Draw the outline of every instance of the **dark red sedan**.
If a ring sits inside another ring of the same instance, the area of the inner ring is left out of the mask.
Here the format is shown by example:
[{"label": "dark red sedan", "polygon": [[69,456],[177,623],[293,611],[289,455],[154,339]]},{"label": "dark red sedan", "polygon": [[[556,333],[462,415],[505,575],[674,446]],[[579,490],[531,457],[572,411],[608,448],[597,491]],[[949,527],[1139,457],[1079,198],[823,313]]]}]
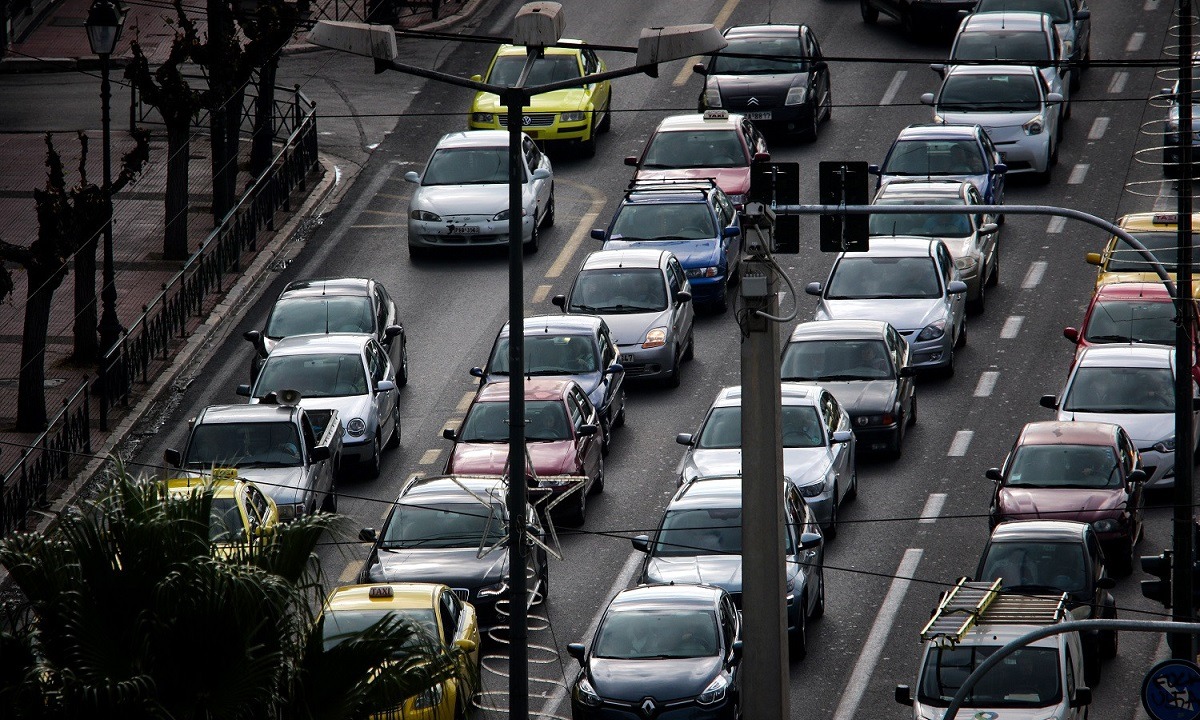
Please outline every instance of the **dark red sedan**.
[{"label": "dark red sedan", "polygon": [[[526,436],[529,461],[538,477],[536,487],[545,488],[552,496],[540,505],[546,507],[581,482],[563,477],[582,478],[583,489],[574,492],[554,507],[554,515],[572,524],[581,525],[585,520],[587,497],[590,493],[603,491],[604,470],[598,413],[579,384],[572,380],[557,378],[528,378],[525,387]],[[509,425],[509,382],[502,381],[486,384],[476,395],[461,426],[457,431],[446,429],[442,434],[456,443],[444,469],[447,474],[500,475],[504,473],[508,457]]]},{"label": "dark red sedan", "polygon": [[996,483],[988,516],[992,527],[1003,521],[1028,519],[1071,520],[1090,523],[1105,550],[1105,554],[1120,573],[1128,573],[1132,567],[1134,548],[1143,534],[1144,482],[1146,477],[1136,447],[1120,426],[1106,422],[1031,422],[1023,428],[1001,468],[990,468],[985,475]]}]

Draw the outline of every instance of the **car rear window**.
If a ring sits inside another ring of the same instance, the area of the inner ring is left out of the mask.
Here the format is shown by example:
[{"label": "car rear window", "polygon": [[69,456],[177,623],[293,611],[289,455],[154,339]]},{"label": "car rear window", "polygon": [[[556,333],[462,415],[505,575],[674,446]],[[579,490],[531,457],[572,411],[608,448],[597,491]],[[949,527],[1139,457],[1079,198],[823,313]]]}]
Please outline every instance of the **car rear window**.
[{"label": "car rear window", "polygon": [[717,232],[712,209],[705,203],[643,203],[621,205],[609,236],[614,239],[656,241],[691,240],[716,239]]},{"label": "car rear window", "polygon": [[667,308],[666,286],[662,272],[656,268],[634,269],[615,268],[581,271],[572,290],[568,307],[569,312],[615,314],[629,314],[661,311]]},{"label": "car rear window", "polygon": [[1120,300],[1109,300],[1096,303],[1083,336],[1088,342],[1097,344],[1118,342],[1123,343],[1131,342],[1167,345],[1174,345],[1176,330],[1175,321],[1176,310],[1171,302],[1156,302]]},{"label": "car rear window", "polygon": [[897,142],[889,156],[882,171],[882,175],[919,176],[969,175],[982,174],[985,170],[979,147],[974,139],[960,140],[909,140]]},{"label": "car rear window", "polygon": [[1068,22],[1070,18],[1068,3],[1071,0],[979,0],[974,12],[1010,12],[1025,11],[1046,13],[1051,16],[1054,23],[1059,24]]},{"label": "car rear window", "polygon": [[295,335],[342,332],[370,334],[374,332],[374,314],[370,298],[366,296],[323,296],[319,297],[300,297],[280,299],[274,307],[266,326],[266,335],[274,340]]},{"label": "car rear window", "polygon": [[1045,35],[1039,31],[986,31],[960,34],[952,52],[951,60],[1007,60],[1023,62],[1047,62],[1051,59],[1050,49]]},{"label": "car rear window", "polygon": [[1035,76],[1028,74],[993,73],[989,74],[960,73],[950,75],[943,84],[938,100],[938,106],[942,111],[959,112],[1015,112],[1036,111],[1041,108],[1041,97]]},{"label": "car rear window", "polygon": [[930,257],[844,257],[837,265],[827,287],[826,299],[890,299],[905,298],[909,299],[941,297],[941,287],[936,266]]},{"label": "car rear window", "polygon": [[643,169],[668,169],[748,167],[750,162],[739,135],[732,129],[716,129],[712,130],[679,130],[654,133],[641,165]]}]

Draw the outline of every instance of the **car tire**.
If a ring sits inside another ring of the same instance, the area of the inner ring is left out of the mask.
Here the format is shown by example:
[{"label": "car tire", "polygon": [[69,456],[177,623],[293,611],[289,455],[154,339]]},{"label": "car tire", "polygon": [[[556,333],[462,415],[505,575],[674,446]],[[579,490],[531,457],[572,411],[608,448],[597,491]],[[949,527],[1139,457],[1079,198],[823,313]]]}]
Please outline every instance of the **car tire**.
[{"label": "car tire", "polygon": [[944,378],[952,378],[955,374],[955,353],[953,348],[951,348],[949,361],[947,365],[943,368],[941,373]]},{"label": "car tire", "polygon": [[[1119,652],[1119,634],[1117,630],[1106,630],[1101,633],[1098,644],[1098,651],[1102,660],[1111,660],[1116,658]],[[1117,619],[1117,614],[1115,609],[1104,619]]]},{"label": "car tire", "polygon": [[790,662],[794,663],[803,660],[807,654],[807,614],[805,608],[807,604],[806,598],[801,598],[796,629],[789,633],[788,640],[790,658]]},{"label": "car tire", "polygon": [[598,128],[597,124],[593,124],[587,139],[581,141],[580,146],[581,155],[586,158],[592,158],[596,155],[597,145],[597,141],[596,136],[598,132]]},{"label": "car tire", "polygon": [[549,228],[554,227],[556,210],[555,195],[555,191],[552,184],[546,210],[543,216],[542,223],[543,227]]},{"label": "car tire", "polygon": [[618,410],[613,419],[613,428],[619,428],[624,427],[626,420],[626,403],[627,397],[624,390],[622,388]]},{"label": "car tire", "polygon": [[986,293],[987,281],[980,281],[978,296],[974,299],[968,301],[967,308],[970,313],[977,315],[984,312],[986,305]]},{"label": "car tire", "polygon": [[578,500],[567,521],[570,526],[577,527],[581,527],[586,521],[587,492],[576,492]]},{"label": "car tire", "polygon": [[876,24],[879,18],[879,11],[870,5],[868,0],[860,0],[860,10],[863,21],[867,24]]},{"label": "car tire", "polygon": [[540,243],[540,234],[537,221],[534,221],[530,240],[524,243],[523,250],[525,254],[534,254],[538,252]]},{"label": "car tire", "polygon": [[417,246],[410,244],[408,248],[410,260],[414,262],[424,261],[429,259],[431,255],[431,250],[428,248]]},{"label": "car tire", "polygon": [[603,456],[600,459],[599,469],[597,476],[593,482],[590,491],[593,494],[598,494],[603,493],[605,482],[605,472]]},{"label": "car tire", "polygon": [[819,576],[819,590],[817,599],[810,617],[812,619],[820,619],[824,615],[826,607],[825,594],[825,585],[823,568],[820,569]]},{"label": "car tire", "polygon": [[409,380],[409,366],[406,339],[401,338],[401,347],[399,367],[397,369],[395,381],[397,387],[403,387],[407,385]]},{"label": "car tire", "polygon": [[1069,83],[1070,90],[1074,92],[1079,90],[1081,86],[1081,74],[1083,67],[1082,65],[1078,66],[1072,71]]},{"label": "car tire", "polygon": [[906,422],[911,426],[916,424],[918,415],[917,410],[917,397],[915,391],[911,400],[909,413]]},{"label": "car tire", "polygon": [[328,513],[336,513],[338,508],[337,484],[336,477],[321,505],[321,511]]},{"label": "car tire", "polygon": [[[835,481],[832,497],[829,522],[826,527],[822,528],[824,538],[828,540],[832,540],[836,538],[838,533],[838,518],[840,507],[838,496],[838,489]],[[805,610],[801,608],[801,614]]]},{"label": "car tire", "polygon": [[681,361],[677,358],[674,363],[671,371],[667,376],[664,384],[670,388],[678,388],[681,383]]},{"label": "car tire", "polygon": [[724,314],[728,308],[728,302],[727,298],[728,290],[728,280],[723,284],[718,295],[718,298],[712,303],[711,307],[714,313],[719,314]]},{"label": "car tire", "polygon": [[825,108],[825,115],[824,120],[829,123],[832,119],[832,111],[833,107],[832,100],[832,93],[831,86],[827,84]]},{"label": "car tire", "polygon": [[820,109],[815,101],[814,101],[810,110],[810,121],[807,127],[803,130],[802,135],[803,139],[808,142],[817,142],[819,135],[819,131]]},{"label": "car tire", "polygon": [[995,287],[999,284],[999,276],[1001,260],[1001,250],[999,244],[997,244],[994,251],[991,269],[987,281],[988,286]]},{"label": "car tire", "polygon": [[858,491],[858,483],[857,470],[856,467],[852,470],[852,475],[849,487],[845,495],[844,500],[848,502],[856,499]]},{"label": "car tire", "polygon": [[681,357],[682,361],[690,361],[694,359],[694,329],[689,331],[684,351]]},{"label": "car tire", "polygon": [[393,413],[393,429],[386,444],[386,449],[393,449],[400,446],[402,429],[398,402]]},{"label": "car tire", "polygon": [[381,467],[382,445],[378,431],[374,436],[372,444],[372,455],[366,462],[366,475],[368,479],[375,479],[379,477],[381,473]]},{"label": "car tire", "polygon": [[968,326],[964,318],[964,321],[960,332],[954,344],[954,348],[960,349],[966,347],[968,343]]},{"label": "car tire", "polygon": [[539,604],[543,604],[548,600],[549,594],[549,566],[547,562],[543,567],[539,578],[540,586],[540,595],[541,599]]},{"label": "car tire", "polygon": [[1098,687],[1102,676],[1102,665],[1099,654],[1085,653],[1084,664],[1084,678],[1085,684],[1089,687]]},{"label": "car tire", "polygon": [[903,431],[902,426],[897,428],[887,451],[887,455],[890,459],[897,460],[901,458],[903,454]]},{"label": "car tire", "polygon": [[1114,574],[1124,578],[1132,573],[1134,568],[1137,563],[1137,559],[1134,554],[1134,545],[1132,541],[1121,543],[1118,550],[1113,556],[1110,566]]},{"label": "car tire", "polygon": [[597,130],[602,133],[606,133],[610,132],[612,123],[612,98],[610,93],[609,101],[606,106],[603,118],[597,127]]}]

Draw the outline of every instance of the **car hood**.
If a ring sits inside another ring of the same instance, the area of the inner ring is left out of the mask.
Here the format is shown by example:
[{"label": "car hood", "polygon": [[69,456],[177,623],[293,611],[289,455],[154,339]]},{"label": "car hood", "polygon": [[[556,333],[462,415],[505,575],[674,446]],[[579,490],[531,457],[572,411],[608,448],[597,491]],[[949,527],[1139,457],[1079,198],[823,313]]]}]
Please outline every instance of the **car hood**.
[{"label": "car hood", "polygon": [[[497,475],[503,473],[509,455],[507,443],[477,443],[459,442],[455,446],[447,466],[448,473]],[[527,442],[530,461],[538,475],[554,475],[575,473],[575,449],[574,442],[570,440],[549,442]]]},{"label": "car hood", "polygon": [[306,410],[333,410],[337,412],[343,428],[354,418],[362,419],[370,424],[373,413],[373,403],[370,394],[353,396],[322,398],[301,399],[300,406]]},{"label": "car hood", "polygon": [[1090,413],[1061,411],[1058,419],[1062,421],[1079,421],[1104,422],[1120,425],[1139,449],[1145,449],[1162,440],[1174,436],[1174,413]]},{"label": "car hood", "polygon": [[614,659],[593,657],[589,660],[587,674],[594,689],[602,697],[626,702],[639,703],[648,696],[660,702],[697,696],[702,693],[722,669],[722,659],[716,655],[707,657],[663,659]]},{"label": "car hood", "polygon": [[628,241],[618,235],[606,241],[603,250],[636,249],[646,249],[667,251],[675,254],[684,268],[707,267],[719,264],[721,255],[715,238],[700,240],[668,241],[651,240],[647,241],[638,240]]},{"label": "car hood", "polygon": [[709,81],[720,90],[722,97],[733,102],[742,101],[755,97],[765,105],[782,105],[790,88],[794,86],[806,86],[809,73],[782,73],[778,74],[719,75],[709,76]]},{"label": "car hood", "polygon": [[304,502],[306,493],[312,488],[306,487],[306,475],[304,467],[268,468],[238,468],[238,475],[240,479],[252,481],[279,505]]},{"label": "car hood", "polygon": [[894,407],[898,387],[895,380],[857,380],[832,382],[820,381],[820,385],[826,388],[851,415],[865,414],[879,412],[890,412]]},{"label": "car hood", "polygon": [[1112,511],[1119,510],[1125,505],[1126,495],[1121,488],[1092,489],[1086,488],[1037,488],[1005,487],[1000,491],[999,500],[1000,510],[1007,519],[1028,519],[1071,520],[1090,522],[1110,515]]},{"label": "car hood", "polygon": [[944,124],[955,124],[964,125],[977,124],[989,131],[1000,130],[1007,128],[1019,128],[1025,123],[1038,115],[1042,114],[1040,110],[1021,110],[1006,112],[939,112],[944,118]]},{"label": "car hood", "polygon": [[652,583],[666,582],[707,584],[720,587],[731,593],[740,593],[742,585],[742,555],[699,555],[692,557],[657,557],[649,559],[646,569],[646,581]]},{"label": "car hood", "polygon": [[[1054,709],[1057,705],[1050,705],[1039,708],[1017,708],[1011,707],[989,708],[985,706],[964,706],[961,713],[964,717],[981,718],[990,718],[994,720],[1042,720],[1048,716],[1055,717]],[[942,720],[946,713],[946,708],[917,703],[915,716],[932,720]]]},{"label": "car hood", "polygon": [[942,181],[951,181],[970,182],[982,195],[986,193],[989,177],[987,173],[973,174],[966,174],[932,173],[925,175],[918,173],[883,173],[881,177],[881,184],[898,179],[902,181],[908,180],[927,179]]},{"label": "car hood", "polygon": [[659,312],[627,314],[605,314],[601,316],[607,323],[614,341],[620,346],[639,344],[643,342],[646,334],[652,328],[670,326],[670,310],[664,310]]},{"label": "car hood", "polygon": [[[741,475],[742,466],[741,449],[694,449],[681,460],[678,471],[681,476],[690,479],[697,477]],[[783,448],[783,474],[799,487],[822,479],[831,464],[828,450],[822,446],[814,448]]]},{"label": "car hood", "polygon": [[918,330],[937,320],[948,320],[942,298],[932,299],[889,299],[837,300],[821,299],[816,316],[816,320],[835,319],[866,319],[886,321],[899,331]]},{"label": "car hood", "polygon": [[750,167],[736,167],[734,168],[692,168],[670,169],[639,169],[636,173],[636,181],[671,179],[698,179],[713,178],[721,189],[731,195],[743,194],[748,191],[750,183]]},{"label": "car hood", "polygon": [[378,565],[372,566],[370,579],[374,582],[431,582],[442,583],[452,587],[462,587],[473,589],[501,581],[507,574],[507,553],[501,548],[492,551],[480,559],[477,548],[466,548],[379,550],[377,554]]},{"label": "car hood", "polygon": [[[588,97],[588,93],[582,88],[569,88],[538,94],[528,99],[523,107],[523,112],[530,113],[561,112],[585,109]],[[497,113],[504,112],[505,105],[501,102],[497,94],[481,92],[476,95],[473,105],[473,112],[484,112]]]},{"label": "car hood", "polygon": [[[483,215],[491,216],[508,208],[508,186],[504,184],[443,185],[422,186],[414,193],[410,209],[426,210],[442,216],[460,214]],[[529,197],[527,186],[523,186],[522,194],[527,204]]]}]

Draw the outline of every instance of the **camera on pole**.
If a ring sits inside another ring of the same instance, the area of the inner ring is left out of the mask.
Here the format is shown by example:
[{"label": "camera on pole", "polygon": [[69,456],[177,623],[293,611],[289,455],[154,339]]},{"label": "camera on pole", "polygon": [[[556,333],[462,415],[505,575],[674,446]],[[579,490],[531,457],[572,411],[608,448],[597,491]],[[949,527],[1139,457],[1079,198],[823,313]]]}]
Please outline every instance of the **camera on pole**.
[{"label": "camera on pole", "polygon": [[[856,161],[820,161],[819,166],[819,200],[822,205],[866,205],[870,203],[868,195],[868,163]],[[869,250],[869,215],[821,214],[820,219],[820,251],[825,252],[865,252]]]}]

